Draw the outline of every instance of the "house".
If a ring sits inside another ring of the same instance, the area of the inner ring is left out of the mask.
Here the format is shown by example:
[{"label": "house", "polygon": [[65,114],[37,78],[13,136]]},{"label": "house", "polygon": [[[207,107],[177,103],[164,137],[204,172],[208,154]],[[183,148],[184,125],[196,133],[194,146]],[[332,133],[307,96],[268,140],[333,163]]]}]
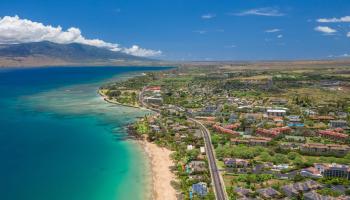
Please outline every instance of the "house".
[{"label": "house", "polygon": [[301,144],[300,151],[303,153],[313,155],[331,155],[342,156],[346,155],[349,151],[350,149],[348,145],[329,144],[313,143],[307,143],[302,145]]},{"label": "house", "polygon": [[245,198],[254,192],[252,190],[240,187],[236,187],[234,191],[236,192],[238,196],[242,198]]},{"label": "house", "polygon": [[286,110],[278,109],[268,109],[267,112],[268,117],[282,117],[286,115]]},{"label": "house", "polygon": [[244,159],[238,159],[228,158],[224,158],[224,163],[226,167],[240,168],[244,168],[249,166],[249,161]]},{"label": "house", "polygon": [[307,180],[309,181],[295,183],[293,184],[286,185],[282,187],[283,192],[289,197],[291,197],[289,198],[297,196],[302,192],[307,192],[313,190],[315,190],[323,187],[317,182],[313,180]]},{"label": "house", "polygon": [[325,177],[333,177],[344,178],[350,180],[350,169],[349,165],[344,165],[333,163],[331,164],[314,164],[314,168]]},{"label": "house", "polygon": [[300,171],[300,175],[304,177],[314,178],[318,179],[316,178],[321,178],[323,177],[321,173],[315,168],[314,167],[310,167],[308,168],[303,169]]},{"label": "house", "polygon": [[202,197],[206,196],[208,192],[207,184],[203,182],[198,182],[200,183],[193,184],[192,187],[192,192]]},{"label": "house", "polygon": [[304,193],[303,196],[304,200],[339,200],[339,199],[334,197],[328,196],[324,196],[319,194],[315,191],[309,191],[311,192]]},{"label": "house", "polygon": [[269,188],[259,189],[258,188],[257,193],[264,199],[278,199],[279,196],[281,196],[281,193],[274,189],[270,187]]},{"label": "house", "polygon": [[194,173],[198,173],[203,172],[207,170],[206,163],[203,161],[192,161],[188,164],[187,165],[187,172],[191,174]]},{"label": "house", "polygon": [[194,146],[192,145],[187,145],[187,150],[189,151],[194,149]]},{"label": "house", "polygon": [[229,123],[233,123],[237,122],[238,118],[238,115],[234,113],[233,112],[230,116],[228,121]]},{"label": "house", "polygon": [[329,123],[329,127],[332,128],[346,128],[344,129],[348,128],[348,124],[347,121],[343,120],[331,120]]}]

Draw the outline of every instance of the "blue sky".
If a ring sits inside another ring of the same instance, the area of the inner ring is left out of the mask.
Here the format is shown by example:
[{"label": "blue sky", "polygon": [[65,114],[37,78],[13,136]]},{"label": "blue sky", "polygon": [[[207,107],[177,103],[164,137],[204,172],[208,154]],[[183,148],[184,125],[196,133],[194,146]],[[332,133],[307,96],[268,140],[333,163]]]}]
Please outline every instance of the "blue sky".
[{"label": "blue sky", "polygon": [[84,38],[95,39],[95,38],[127,48],[137,45],[141,48],[162,52],[157,56],[162,59],[173,60],[273,60],[296,59],[322,59],[342,57],[348,57],[350,53],[350,19],[345,17],[350,15],[350,1],[344,0],[271,0],[265,1],[259,0],[161,0],[114,0],[96,1],[90,0],[78,1],[59,0],[54,1],[14,0],[1,0],[0,17],[18,15],[20,19],[26,19],[46,25],[61,26],[63,30],[73,27],[79,28]]}]

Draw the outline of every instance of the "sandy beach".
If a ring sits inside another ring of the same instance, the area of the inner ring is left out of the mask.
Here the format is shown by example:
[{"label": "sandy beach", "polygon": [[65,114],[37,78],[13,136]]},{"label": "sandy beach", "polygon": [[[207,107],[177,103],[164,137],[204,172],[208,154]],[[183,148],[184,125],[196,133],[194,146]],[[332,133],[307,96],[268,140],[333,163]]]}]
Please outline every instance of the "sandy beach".
[{"label": "sandy beach", "polygon": [[171,181],[176,179],[175,175],[170,171],[170,167],[174,165],[170,157],[171,151],[165,148],[160,147],[155,144],[149,142],[145,140],[140,140],[140,143],[145,151],[149,158],[151,167],[152,175],[152,199],[157,200],[176,200],[176,191],[171,185]]}]

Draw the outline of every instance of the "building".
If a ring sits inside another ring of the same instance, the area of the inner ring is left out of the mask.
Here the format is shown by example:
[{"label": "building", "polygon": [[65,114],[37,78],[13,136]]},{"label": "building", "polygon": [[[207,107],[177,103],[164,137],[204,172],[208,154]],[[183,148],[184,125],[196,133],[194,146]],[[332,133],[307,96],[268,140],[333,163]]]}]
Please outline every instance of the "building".
[{"label": "building", "polygon": [[237,159],[229,158],[225,158],[224,161],[224,163],[226,167],[239,168],[244,168],[249,166],[249,161],[244,159]]},{"label": "building", "polygon": [[278,199],[279,196],[281,196],[281,193],[274,189],[270,187],[269,188],[259,189],[258,188],[257,192],[259,195],[260,196],[264,199]]},{"label": "building", "polygon": [[348,128],[348,124],[347,121],[343,120],[331,120],[329,123],[330,128]]},{"label": "building", "polygon": [[283,191],[289,198],[297,196],[301,193],[304,193],[313,190],[320,189],[322,186],[317,182],[313,180],[307,180],[309,181],[301,182],[300,182],[283,186],[282,189]]},{"label": "building", "polygon": [[163,99],[159,97],[144,97],[144,100],[146,103],[158,105],[162,105],[163,101]]},{"label": "building", "polygon": [[236,192],[238,196],[242,198],[245,198],[254,192],[252,190],[240,187],[236,187],[234,191]]},{"label": "building", "polygon": [[220,133],[227,134],[234,136],[238,136],[241,135],[237,132],[230,129],[225,128],[216,124],[214,126],[213,124],[213,129]]},{"label": "building", "polygon": [[206,153],[205,148],[206,147],[200,147],[200,153],[204,155]]},{"label": "building", "polygon": [[309,143],[301,145],[300,150],[303,153],[313,155],[331,155],[342,156],[346,155],[349,151],[350,149],[348,145],[329,144],[313,143]]},{"label": "building", "polygon": [[281,134],[287,134],[291,132],[291,128],[287,126],[285,127],[284,127],[268,129],[259,128],[256,130],[256,134],[259,135],[266,137],[272,138],[276,137]]},{"label": "building", "polygon": [[240,144],[244,144],[254,146],[267,146],[270,141],[272,140],[271,138],[259,137],[250,137],[246,139],[241,139],[231,138],[231,143],[236,145]]},{"label": "building", "polygon": [[330,139],[336,140],[340,140],[347,139],[349,136],[346,134],[340,133],[336,131],[330,130],[320,130],[316,133],[320,136],[323,137]]},{"label": "building", "polygon": [[271,100],[270,98],[270,103],[274,105],[284,105],[288,103],[288,99],[280,98],[272,98]]},{"label": "building", "polygon": [[315,191],[309,191],[311,192],[304,193],[303,196],[304,200],[339,200],[339,199],[334,197],[328,196],[324,196],[319,194]]},{"label": "building", "polygon": [[344,165],[333,163],[331,164],[314,164],[314,168],[325,177],[335,177],[349,179],[350,181],[350,169],[349,165]]},{"label": "building", "polygon": [[268,109],[267,112],[268,117],[282,117],[286,115],[286,110],[276,109]]},{"label": "building", "polygon": [[208,192],[207,184],[203,182],[198,182],[200,183],[193,184],[192,187],[192,192],[202,197],[206,196]]},{"label": "building", "polygon": [[320,121],[326,121],[333,120],[336,119],[332,116],[328,115],[323,116],[317,115],[311,115],[309,116],[311,120]]},{"label": "building", "polygon": [[314,178],[318,179],[316,178],[321,178],[323,177],[321,173],[315,168],[314,167],[310,167],[308,168],[303,169],[300,171],[300,175],[304,177]]},{"label": "building", "polygon": [[199,173],[203,172],[207,170],[206,163],[203,161],[191,161],[188,165],[187,163],[186,169],[187,167],[186,171],[191,174],[194,173]]}]

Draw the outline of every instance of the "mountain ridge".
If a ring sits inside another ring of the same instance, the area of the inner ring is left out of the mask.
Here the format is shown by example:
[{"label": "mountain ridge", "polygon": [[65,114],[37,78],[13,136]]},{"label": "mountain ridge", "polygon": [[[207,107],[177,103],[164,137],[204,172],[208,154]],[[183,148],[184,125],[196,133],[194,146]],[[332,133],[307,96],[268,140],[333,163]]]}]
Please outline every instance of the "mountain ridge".
[{"label": "mountain ridge", "polygon": [[106,49],[88,45],[76,43],[65,44],[61,44],[45,41],[41,42],[36,42],[4,45],[0,45],[0,66],[4,67],[17,66],[40,66],[63,65],[82,65],[80,64],[89,65],[121,65],[131,63],[157,62],[157,60],[148,58],[135,56],[120,52],[113,51]]}]

